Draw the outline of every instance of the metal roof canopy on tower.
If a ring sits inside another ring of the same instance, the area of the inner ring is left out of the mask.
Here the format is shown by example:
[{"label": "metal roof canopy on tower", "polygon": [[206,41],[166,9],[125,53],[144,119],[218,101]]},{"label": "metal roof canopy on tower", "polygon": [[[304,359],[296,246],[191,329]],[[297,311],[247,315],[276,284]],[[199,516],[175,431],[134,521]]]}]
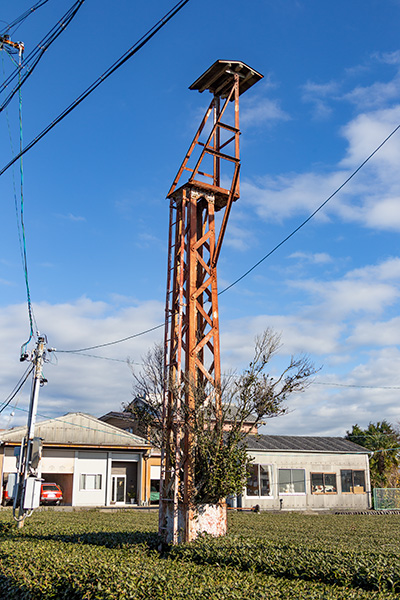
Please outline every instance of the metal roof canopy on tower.
[{"label": "metal roof canopy on tower", "polygon": [[225,99],[230,92],[232,85],[232,80],[236,72],[239,76],[239,96],[261,79],[264,76],[241,61],[236,61],[218,60],[189,87],[190,90],[197,90],[201,92],[208,90],[215,95]]}]

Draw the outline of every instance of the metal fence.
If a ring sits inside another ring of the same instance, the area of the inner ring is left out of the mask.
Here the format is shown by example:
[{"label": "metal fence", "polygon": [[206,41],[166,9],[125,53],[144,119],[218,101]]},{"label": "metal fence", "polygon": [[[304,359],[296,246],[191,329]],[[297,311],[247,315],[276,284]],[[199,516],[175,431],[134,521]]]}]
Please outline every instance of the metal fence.
[{"label": "metal fence", "polygon": [[374,488],[373,490],[374,510],[400,510],[400,488]]}]

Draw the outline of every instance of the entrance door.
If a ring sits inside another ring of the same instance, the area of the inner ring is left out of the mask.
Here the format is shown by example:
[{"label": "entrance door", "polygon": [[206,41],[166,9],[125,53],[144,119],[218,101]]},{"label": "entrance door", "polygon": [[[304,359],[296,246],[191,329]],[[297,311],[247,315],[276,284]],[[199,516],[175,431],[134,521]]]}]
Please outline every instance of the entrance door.
[{"label": "entrance door", "polygon": [[111,501],[114,503],[125,503],[126,493],[126,475],[112,475],[112,496]]}]

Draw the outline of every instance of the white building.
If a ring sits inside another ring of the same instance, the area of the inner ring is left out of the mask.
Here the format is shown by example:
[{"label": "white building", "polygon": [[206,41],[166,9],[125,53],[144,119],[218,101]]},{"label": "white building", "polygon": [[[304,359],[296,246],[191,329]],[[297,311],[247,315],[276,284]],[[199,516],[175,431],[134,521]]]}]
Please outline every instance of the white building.
[{"label": "white building", "polygon": [[[48,482],[57,483],[63,490],[63,503],[75,506],[106,506],[129,503],[133,500],[137,505],[149,502],[149,493],[145,482],[150,479],[150,468],[148,460],[151,454],[150,444],[144,439],[101,421],[90,415],[81,413],[70,413],[61,417],[43,421],[36,424],[34,435],[43,439],[43,454],[40,462],[38,475]],[[0,467],[1,485],[8,479],[8,473],[16,473],[16,460],[14,456],[14,449],[19,446],[26,431],[26,427],[18,427],[8,430],[0,431]]]},{"label": "white building", "polygon": [[367,510],[371,505],[371,492],[369,470],[369,450],[342,438],[268,435],[258,435],[246,437],[246,445],[253,462],[250,469],[251,475],[243,494],[238,500],[242,507],[253,507],[258,504],[261,510],[336,510]]}]

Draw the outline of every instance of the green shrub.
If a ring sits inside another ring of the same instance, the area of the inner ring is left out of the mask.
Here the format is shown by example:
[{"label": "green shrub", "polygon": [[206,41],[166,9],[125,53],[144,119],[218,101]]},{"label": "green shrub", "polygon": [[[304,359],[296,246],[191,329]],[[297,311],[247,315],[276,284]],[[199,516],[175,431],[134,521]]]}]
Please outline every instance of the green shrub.
[{"label": "green shrub", "polygon": [[[157,514],[122,511],[112,513],[88,511],[66,513],[48,510],[35,513],[20,531],[11,522],[11,512],[3,509],[0,513],[0,597],[9,600],[184,600],[264,600],[318,600],[375,600],[399,598],[399,517],[387,516],[371,518],[324,516],[253,514],[229,515],[231,534],[224,538],[214,539],[206,537],[192,544],[172,548],[162,556],[158,553]],[[380,546],[371,544],[381,537]]]}]

